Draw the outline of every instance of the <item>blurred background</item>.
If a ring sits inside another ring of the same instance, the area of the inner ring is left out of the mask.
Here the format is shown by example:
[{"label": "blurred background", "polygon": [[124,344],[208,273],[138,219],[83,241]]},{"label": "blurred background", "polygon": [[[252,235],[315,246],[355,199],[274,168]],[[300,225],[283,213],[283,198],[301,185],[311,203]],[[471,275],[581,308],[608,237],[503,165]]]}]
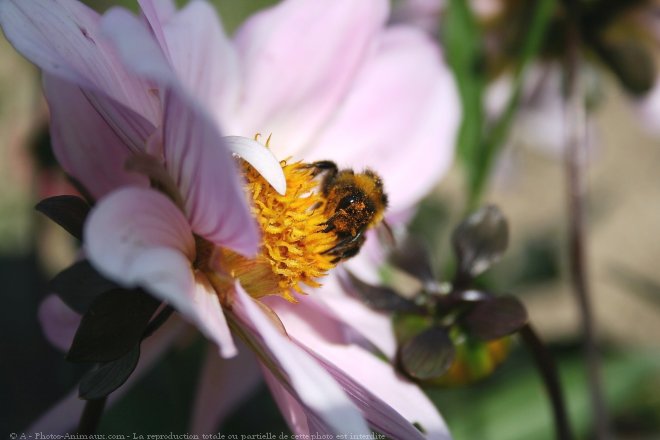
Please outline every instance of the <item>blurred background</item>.
[{"label": "blurred background", "polygon": [[[488,179],[479,190],[471,183],[471,159],[462,137],[455,167],[421,206],[411,230],[429,239],[440,274],[449,260],[449,234],[468,209],[471,194],[478,192],[477,201],[497,204],[510,221],[511,246],[501,262],[486,274],[483,281],[495,291],[515,294],[527,305],[531,321],[557,358],[571,422],[579,438],[594,438],[581,345],[579,313],[569,286],[567,267],[567,203],[561,135],[562,115],[556,112],[563,95],[560,81],[553,82],[557,52],[551,45],[536,47],[530,56],[518,51],[540,25],[543,43],[563,40],[561,2],[548,2],[551,9],[542,25],[527,17],[536,13],[515,0],[462,2],[413,0],[394,2],[393,20],[423,26],[440,41],[453,68],[461,73],[456,51],[469,55],[476,40],[485,65],[470,74],[482,85],[478,111],[466,106],[465,120],[480,112],[483,126],[495,126],[505,118],[506,131],[498,141]],[[649,72],[625,72],[630,64],[643,71],[658,58],[660,50],[640,52],[630,38],[643,24],[660,28],[660,22],[639,20],[641,6],[655,14],[653,2],[593,1],[632,22],[608,35],[592,44],[585,31],[586,80],[590,108],[588,158],[585,165],[588,184],[588,265],[607,404],[618,439],[660,439],[660,182],[660,113],[655,121],[651,99],[655,85],[641,87]],[[19,432],[76,385],[86,367],[65,363],[63,354],[46,342],[38,320],[38,306],[46,294],[46,281],[73,261],[77,244],[63,230],[33,210],[38,199],[70,191],[49,150],[46,106],[41,95],[39,73],[2,38],[0,42],[0,282],[3,298],[0,319],[0,432]],[[488,378],[465,387],[428,389],[457,440],[476,439],[512,440],[553,438],[552,417],[542,384],[525,349],[515,342],[508,360]],[[205,344],[191,334],[105,414],[100,432],[161,432],[167,419],[167,432],[186,432]],[[256,418],[260,433],[288,431],[264,385],[221,429],[226,433],[254,433]],[[230,33],[249,14],[273,1],[213,1]],[[100,12],[117,3],[135,9],[132,1],[88,0]],[[466,18],[456,4],[468,7],[470,26],[463,26],[456,35],[456,25]],[[507,99],[517,88],[521,91],[510,114],[505,110]],[[465,99],[466,80],[464,75],[457,82]],[[653,38],[639,40],[653,49]],[[616,61],[626,54],[634,54],[629,61]],[[626,43],[620,52],[617,37]]]}]

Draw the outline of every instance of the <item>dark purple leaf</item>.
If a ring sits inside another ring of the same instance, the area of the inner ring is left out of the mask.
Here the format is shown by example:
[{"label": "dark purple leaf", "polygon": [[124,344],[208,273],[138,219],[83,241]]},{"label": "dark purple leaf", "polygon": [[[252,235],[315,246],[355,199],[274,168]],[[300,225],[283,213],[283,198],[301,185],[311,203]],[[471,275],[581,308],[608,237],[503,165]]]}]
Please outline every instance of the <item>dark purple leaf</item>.
[{"label": "dark purple leaf", "polygon": [[77,239],[82,240],[84,222],[89,212],[90,208],[89,204],[84,200],[79,197],[70,195],[63,195],[48,198],[41,201],[35,206],[36,210],[42,213],[58,224]]},{"label": "dark purple leaf", "polygon": [[414,302],[401,296],[393,289],[383,286],[375,286],[364,282],[347,271],[347,278],[340,277],[340,282],[345,289],[355,295],[367,306],[377,311],[390,312],[422,313],[426,310]]},{"label": "dark purple leaf", "polygon": [[455,229],[452,238],[452,244],[458,260],[459,272],[459,278],[477,276],[486,270],[501,257],[508,244],[508,228],[507,221],[498,208],[493,205],[489,205],[472,214]]},{"label": "dark purple leaf", "polygon": [[411,236],[407,236],[393,251],[389,257],[390,262],[397,267],[422,281],[428,282],[435,281],[431,262],[431,258],[427,248],[421,241]]},{"label": "dark purple leaf", "polygon": [[118,359],[113,361],[101,364],[95,367],[82,378],[79,389],[79,394],[80,398],[88,400],[98,399],[108,395],[122,385],[130,376],[135,369],[139,360],[140,350],[140,346],[138,342],[130,351]]},{"label": "dark purple leaf", "polygon": [[49,289],[56,293],[67,305],[80,314],[84,314],[89,308],[96,297],[102,293],[119,288],[116,284],[108,280],[99,274],[86,259],[74,264],[61,272],[52,279],[49,284]]},{"label": "dark purple leaf", "polygon": [[429,380],[437,378],[444,374],[450,368],[455,356],[455,349],[446,328],[434,326],[418,334],[401,345],[399,349],[398,356],[399,365],[405,373],[414,378],[420,380]]},{"label": "dark purple leaf", "polygon": [[83,317],[67,356],[67,360],[74,362],[109,362],[120,358],[130,351],[141,339],[149,322],[159,305],[157,300],[140,290],[132,290],[116,289],[99,295],[93,302]]},{"label": "dark purple leaf", "polygon": [[510,296],[503,296],[480,302],[478,302],[462,319],[462,323],[468,332],[473,336],[479,339],[487,341],[501,338],[517,331],[525,325],[528,321],[528,315],[522,303],[514,297]]}]

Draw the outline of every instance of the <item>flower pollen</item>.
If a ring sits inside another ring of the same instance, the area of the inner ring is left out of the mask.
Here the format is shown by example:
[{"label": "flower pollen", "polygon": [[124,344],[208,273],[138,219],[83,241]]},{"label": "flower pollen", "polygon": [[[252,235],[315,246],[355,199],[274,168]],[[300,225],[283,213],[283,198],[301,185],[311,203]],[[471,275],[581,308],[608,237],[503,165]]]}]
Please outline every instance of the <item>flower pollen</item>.
[{"label": "flower pollen", "polygon": [[312,169],[304,163],[298,162],[289,164],[285,161],[280,162],[288,185],[285,195],[279,194],[248,162],[240,161],[246,182],[246,190],[252,201],[252,211],[260,226],[262,237],[260,253],[255,259],[248,259],[226,249],[219,251],[222,265],[230,270],[230,275],[239,279],[244,289],[254,297],[277,294],[292,302],[296,302],[292,292],[304,294],[304,287],[320,287],[319,279],[335,266],[334,257],[326,252],[334,246],[338,237],[332,232],[323,232],[327,218],[324,214],[325,199],[318,191],[318,182],[314,177]]}]

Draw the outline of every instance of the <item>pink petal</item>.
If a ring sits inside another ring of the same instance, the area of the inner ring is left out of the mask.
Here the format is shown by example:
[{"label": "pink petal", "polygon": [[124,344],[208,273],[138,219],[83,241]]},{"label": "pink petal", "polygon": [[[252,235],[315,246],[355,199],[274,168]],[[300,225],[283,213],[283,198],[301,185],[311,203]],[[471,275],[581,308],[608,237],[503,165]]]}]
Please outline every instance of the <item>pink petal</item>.
[{"label": "pink petal", "polygon": [[267,182],[269,182],[278,193],[284,195],[286,192],[286,180],[280,163],[271,150],[253,139],[239,136],[225,136],[223,140],[226,146],[234,153],[252,165]]},{"label": "pink petal", "polygon": [[202,112],[193,107],[174,92],[170,92],[166,99],[163,140],[166,160],[166,167],[180,189],[193,230],[198,234],[219,245],[231,248],[246,255],[253,255],[257,250],[260,240],[257,226],[247,204],[242,181],[239,177],[234,159],[224,146],[215,126]]},{"label": "pink petal", "polygon": [[368,433],[368,429],[359,413],[347,398],[345,394],[320,366],[306,353],[283,336],[279,332],[243,289],[237,284],[233,311],[240,320],[246,331],[250,331],[251,335],[259,339],[283,373],[300,403],[304,406],[308,420],[314,420],[314,426],[319,427],[323,426],[327,433],[351,432],[355,434]]},{"label": "pink petal", "polygon": [[[290,429],[293,433],[302,436],[299,438],[310,438],[314,435],[320,438],[326,433],[332,432],[324,421],[301,405],[298,399],[291,394],[288,390],[272,373],[268,368],[262,366],[262,371],[267,384],[273,396],[275,401]],[[344,434],[353,434],[352,432],[344,431]],[[331,436],[330,438],[336,438]]]},{"label": "pink petal", "polygon": [[158,42],[167,55],[167,52],[165,38],[162,28],[163,23],[169,20],[176,12],[176,6],[173,0],[138,0],[141,10],[150,26],[152,31]]},{"label": "pink petal", "polygon": [[21,53],[45,71],[87,88],[106,94],[154,123],[157,119],[159,112],[158,101],[149,92],[149,85],[126,72],[112,48],[100,35],[98,14],[81,3],[73,0],[7,0],[0,3],[0,22],[6,36]]},{"label": "pink petal", "polygon": [[195,246],[193,237],[186,219],[173,203],[165,195],[153,190],[134,187],[128,187],[116,191],[100,201],[93,209],[85,225],[85,249],[91,261],[100,263],[105,273],[114,278],[125,278],[124,282],[130,284],[134,282],[127,276],[134,267],[133,260],[139,257],[141,253],[156,250],[168,250],[179,253],[185,261],[184,267],[189,268],[195,256]]},{"label": "pink petal", "polygon": [[201,105],[223,128],[234,127],[236,108],[240,91],[238,62],[234,47],[225,35],[214,9],[205,2],[193,2],[177,13],[172,13],[169,9],[154,11],[154,5],[146,0],[143,4],[149,27],[124,9],[115,8],[106,13],[102,20],[103,32],[115,45],[122,59],[130,70],[166,86],[184,90],[183,94]]},{"label": "pink petal", "polygon": [[137,184],[144,185],[148,183],[146,177],[125,171],[124,164],[130,153],[129,148],[91,103],[79,87],[49,74],[44,74],[44,91],[50,106],[51,116],[51,130],[54,153],[63,169],[82,184],[92,196],[98,198],[115,188],[127,184]]},{"label": "pink petal", "polygon": [[[277,379],[268,368],[263,367],[262,370],[267,383],[276,403],[289,427],[293,433],[298,435],[298,438],[309,438],[313,435],[321,439],[325,434],[326,438],[338,438],[340,436],[334,437],[331,433],[338,432],[330,427],[324,420],[312,411],[302,405],[297,397],[291,394],[290,389]],[[346,434],[354,434],[350,431],[342,430],[341,433]]]},{"label": "pink petal", "polygon": [[362,62],[371,49],[374,37],[384,24],[388,13],[388,2],[381,0],[364,1],[344,0],[321,2],[302,0],[286,0],[274,7],[250,17],[238,31],[235,39],[241,59],[241,66],[244,77],[243,93],[239,115],[242,119],[243,132],[237,134],[249,136],[255,133],[273,133],[273,141],[284,157],[298,151],[312,140],[343,98]]},{"label": "pink petal", "polygon": [[259,366],[253,354],[245,345],[239,344],[238,356],[231,359],[224,359],[219,357],[215,348],[208,350],[198,383],[194,406],[192,412],[191,433],[206,434],[214,431],[236,409],[251,396],[261,382],[261,374]]},{"label": "pink petal", "polygon": [[[109,406],[119,400],[152,366],[185,328],[182,321],[176,317],[172,317],[156,332],[142,343],[140,359],[138,365],[133,373],[123,385],[109,396]],[[78,386],[40,417],[25,432],[42,432],[52,434],[64,434],[71,431],[79,421],[85,402],[78,397]]]},{"label": "pink petal", "polygon": [[[391,406],[389,401],[381,398],[376,394],[379,390],[364,386],[365,382],[355,379],[348,375],[346,370],[337,367],[320,356],[315,357],[341,386],[361,410],[370,425],[375,430],[394,440],[407,440],[418,439],[423,440],[427,438],[450,440],[451,438],[447,431],[434,431],[434,425],[429,428],[428,436],[421,433],[396,409]],[[367,384],[377,388],[386,386],[397,387],[397,383],[392,383],[382,374],[383,368],[378,369],[377,364],[366,364],[374,369],[373,373],[377,380]],[[411,405],[408,411],[418,411],[423,406],[416,402],[407,400],[397,404],[398,408],[403,408],[407,405]],[[385,393],[391,399],[404,398],[397,392],[389,391]],[[350,356],[354,354],[346,351],[342,353],[336,353],[335,356]],[[412,421],[426,415],[414,413]],[[367,358],[356,356],[355,361],[359,362]],[[355,377],[367,377],[369,373],[361,373]],[[425,396],[419,390],[420,396]],[[309,350],[312,354],[314,350]],[[432,406],[429,401],[428,406]]]},{"label": "pink petal", "polygon": [[337,115],[324,132],[320,133],[314,149],[308,153],[306,160],[333,158],[340,165],[358,168],[371,167],[381,174],[390,200],[390,211],[395,212],[406,209],[413,205],[433,187],[448,168],[452,160],[460,113],[458,97],[452,77],[430,37],[415,29],[397,26],[383,33],[376,46],[376,53],[358,74],[352,89],[340,108]]},{"label": "pink petal", "polygon": [[[234,118],[240,92],[240,74],[236,51],[224,31],[214,8],[208,2],[194,1],[169,19],[163,28],[167,51],[174,70],[184,87],[196,101],[202,104],[225,130],[229,128],[227,123]],[[255,133],[241,133],[247,135],[252,135]]]},{"label": "pink petal", "polygon": [[304,434],[311,435],[307,417],[307,413],[304,408],[295,397],[292,396],[282,384],[267,367],[262,367],[262,373],[276,403],[289,427],[294,434]]},{"label": "pink petal", "polygon": [[[358,345],[345,343],[338,337],[342,332],[343,324],[330,317],[306,298],[296,304],[287,303],[276,298],[270,303],[282,321],[290,337],[301,344],[317,357],[325,362],[333,376],[348,387],[347,391],[352,397],[365,396],[365,401],[358,399],[362,403],[369,402],[362,407],[364,414],[371,426],[376,427],[391,438],[409,439],[414,435],[423,439],[411,424],[416,423],[423,427],[427,439],[444,440],[450,438],[446,425],[434,406],[419,387],[397,374],[391,365],[381,360]],[[389,415],[393,410],[399,414],[398,418]],[[402,423],[401,416],[408,420],[408,424]]]},{"label": "pink petal", "polygon": [[166,85],[170,86],[178,81],[163,50],[159,45],[148,25],[126,10],[116,7],[111,9],[102,17],[100,25],[102,33],[117,52],[120,59],[130,72],[157,83],[159,86]]},{"label": "pink petal", "polygon": [[390,359],[394,358],[396,351],[396,342],[393,331],[390,318],[384,314],[371,310],[355,297],[345,292],[335,276],[330,276],[324,279],[323,285],[315,291],[315,298],[331,311],[336,318],[353,329],[382,352]]},{"label": "pink petal", "polygon": [[38,317],[44,334],[49,342],[60,350],[64,352],[68,351],[71,346],[75,333],[80,323],[81,316],[70,308],[56,295],[50,293],[41,303],[38,310]]},{"label": "pink petal", "polygon": [[194,239],[186,219],[176,206],[161,193],[148,189],[130,187],[118,190],[101,200],[92,211],[85,227],[85,245],[90,261],[104,275],[126,287],[142,287],[155,296],[171,304],[188,319],[197,325],[204,334],[219,345],[223,357],[235,356],[236,350],[216,293],[202,276],[195,277],[191,266],[195,256]]},{"label": "pink petal", "polygon": [[233,341],[233,337],[227,323],[223,309],[219,301],[218,295],[204,276],[200,274],[196,274],[196,288],[194,296],[192,299],[192,309],[188,316],[207,337],[218,345],[220,355],[224,358],[230,358],[235,356],[239,353]]},{"label": "pink petal", "polygon": [[191,99],[172,71],[152,36],[139,20],[124,10],[116,9],[108,12],[104,18],[103,26],[113,40],[126,63],[139,74],[147,76],[164,84],[163,144],[166,168],[179,188],[185,204],[185,208],[194,232],[216,244],[233,249],[243,254],[250,255],[256,253],[260,240],[256,223],[250,212],[234,160],[224,146],[218,129],[208,114]]},{"label": "pink petal", "polygon": [[131,151],[135,153],[144,153],[146,150],[146,144],[148,140],[155,132],[155,127],[153,123],[106,95],[89,90],[81,89],[86,98],[93,107]]}]

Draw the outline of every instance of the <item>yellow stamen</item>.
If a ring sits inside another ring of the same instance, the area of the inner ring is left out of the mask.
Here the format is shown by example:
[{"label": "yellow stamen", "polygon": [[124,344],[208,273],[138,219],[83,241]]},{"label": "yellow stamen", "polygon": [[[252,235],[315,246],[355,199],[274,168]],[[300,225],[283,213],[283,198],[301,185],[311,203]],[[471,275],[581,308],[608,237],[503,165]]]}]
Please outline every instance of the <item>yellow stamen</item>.
[{"label": "yellow stamen", "polygon": [[252,200],[252,211],[259,224],[262,235],[262,244],[260,254],[254,259],[248,259],[226,249],[221,249],[216,252],[218,266],[229,272],[232,277],[238,278],[245,290],[254,297],[277,294],[292,302],[296,301],[291,292],[303,293],[304,286],[315,287],[321,286],[318,279],[323,277],[327,271],[335,266],[334,257],[324,252],[332,248],[337,239],[334,233],[323,232],[324,224],[328,219],[323,215],[325,200],[318,192],[318,181],[314,179],[311,169],[300,162],[289,164],[282,160],[281,164],[287,183],[287,190],[285,195],[278,194],[267,181],[247,162],[242,161],[243,172],[246,179],[246,190]]}]

